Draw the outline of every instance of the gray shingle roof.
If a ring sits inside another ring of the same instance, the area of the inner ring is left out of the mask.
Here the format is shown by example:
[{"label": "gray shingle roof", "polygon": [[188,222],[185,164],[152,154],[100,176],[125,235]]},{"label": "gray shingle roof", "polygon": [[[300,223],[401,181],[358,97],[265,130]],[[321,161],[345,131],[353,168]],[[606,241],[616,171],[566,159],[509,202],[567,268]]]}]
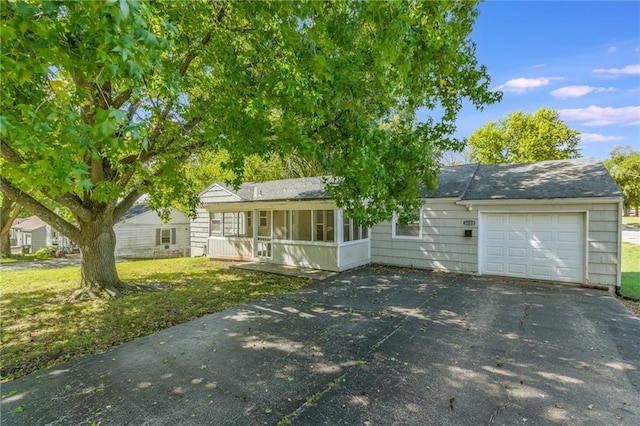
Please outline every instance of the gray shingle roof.
[{"label": "gray shingle roof", "polygon": [[[459,198],[463,200],[522,199],[540,199],[594,197],[620,197],[622,194],[602,163],[593,159],[573,159],[530,163],[489,165],[471,164],[443,167],[440,174],[438,188],[431,192],[423,189],[423,198]],[[232,187],[220,184],[231,192],[239,196],[242,201],[320,199],[332,198],[324,187],[323,177],[310,177],[255,183],[246,183],[241,185],[236,192]]]},{"label": "gray shingle roof", "polygon": [[565,198],[598,197],[620,197],[622,193],[611,177],[602,163],[593,159],[575,159],[516,164],[480,165],[462,199],[467,200],[512,199],[542,199]]},{"label": "gray shingle roof", "polygon": [[151,209],[148,205],[144,204],[138,204],[134,205],[126,211],[124,215],[119,219],[119,222],[122,221],[129,219],[151,210]]},{"label": "gray shingle roof", "polygon": [[14,221],[12,228],[20,230],[24,232],[31,232],[35,230],[46,226],[48,224],[38,217],[34,215],[19,221],[18,220]]},{"label": "gray shingle roof", "polygon": [[279,200],[308,199],[324,199],[331,198],[324,186],[323,177],[309,177],[302,178],[279,180],[255,183],[254,182],[242,184],[236,192],[232,187],[221,184],[219,184],[231,192],[237,195],[244,201]]}]

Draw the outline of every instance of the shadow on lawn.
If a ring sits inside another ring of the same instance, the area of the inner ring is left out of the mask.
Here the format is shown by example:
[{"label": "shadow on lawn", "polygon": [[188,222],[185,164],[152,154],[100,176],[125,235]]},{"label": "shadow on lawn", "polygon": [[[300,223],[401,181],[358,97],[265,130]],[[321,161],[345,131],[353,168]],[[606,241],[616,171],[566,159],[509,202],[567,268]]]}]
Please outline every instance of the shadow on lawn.
[{"label": "shadow on lawn", "polygon": [[203,272],[154,273],[128,279],[127,283],[135,284],[141,289],[118,300],[98,300],[70,303],[68,299],[73,290],[60,291],[46,290],[4,293],[0,305],[3,314],[2,345],[3,356],[0,360],[0,376],[4,382],[67,360],[88,354],[96,353],[136,338],[251,300],[276,293],[292,291],[307,283],[308,280],[222,269],[214,269]]}]

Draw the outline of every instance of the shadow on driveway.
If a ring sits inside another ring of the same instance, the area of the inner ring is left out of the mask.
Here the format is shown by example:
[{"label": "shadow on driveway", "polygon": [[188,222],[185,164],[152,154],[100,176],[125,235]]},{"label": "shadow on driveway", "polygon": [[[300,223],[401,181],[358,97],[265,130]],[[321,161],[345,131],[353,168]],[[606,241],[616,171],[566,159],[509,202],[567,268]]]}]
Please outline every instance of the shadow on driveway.
[{"label": "shadow on driveway", "polygon": [[310,285],[299,292],[267,298],[186,323],[125,344],[103,354],[82,358],[2,385],[1,424],[146,424],[150,425],[201,424],[257,425],[268,424],[403,424],[425,425],[528,424],[640,424],[640,321],[605,292],[565,286],[507,281],[388,268],[362,267]]}]

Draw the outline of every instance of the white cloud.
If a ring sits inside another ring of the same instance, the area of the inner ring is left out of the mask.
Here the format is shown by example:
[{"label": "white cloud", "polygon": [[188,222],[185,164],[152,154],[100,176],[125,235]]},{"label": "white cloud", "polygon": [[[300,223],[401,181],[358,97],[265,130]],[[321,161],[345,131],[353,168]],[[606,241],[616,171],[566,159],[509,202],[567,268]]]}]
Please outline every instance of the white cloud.
[{"label": "white cloud", "polygon": [[607,51],[609,52],[607,53],[616,53],[618,50],[616,46],[610,46]]},{"label": "white cloud", "polygon": [[625,137],[619,136],[608,136],[595,133],[581,133],[580,137],[582,142],[603,142],[623,140],[625,139]]},{"label": "white cloud", "polygon": [[640,74],[640,63],[635,65],[629,65],[622,68],[608,68],[606,69],[602,68],[593,70],[593,73],[599,74],[612,75],[633,75]]},{"label": "white cloud", "polygon": [[541,77],[537,78],[520,78],[512,79],[501,85],[496,88],[504,92],[509,92],[518,94],[522,94],[534,89],[551,84],[551,80],[560,80],[563,78],[553,77]]},{"label": "white cloud", "polygon": [[546,66],[546,64],[536,64],[529,67],[531,69],[537,69],[542,68]]},{"label": "white cloud", "polygon": [[640,88],[636,88],[632,89],[628,89],[628,92],[634,94],[640,93]]},{"label": "white cloud", "polygon": [[574,109],[562,109],[558,111],[564,120],[569,120],[578,121],[587,126],[604,126],[617,124],[622,125],[633,125],[640,117],[640,106],[618,107],[606,107],[590,106],[586,108]]},{"label": "white cloud", "polygon": [[599,93],[608,92],[612,92],[616,89],[612,87],[597,87],[584,85],[580,86],[574,85],[572,86],[565,86],[550,92],[551,96],[558,98],[575,98],[583,96],[593,92]]}]

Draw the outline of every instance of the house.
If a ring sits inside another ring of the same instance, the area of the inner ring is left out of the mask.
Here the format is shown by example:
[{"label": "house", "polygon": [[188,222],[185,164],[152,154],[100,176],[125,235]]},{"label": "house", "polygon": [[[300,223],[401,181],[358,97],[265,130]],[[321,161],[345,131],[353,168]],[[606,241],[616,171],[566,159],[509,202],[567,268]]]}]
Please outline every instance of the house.
[{"label": "house", "polygon": [[192,256],[205,255],[213,258],[260,261],[338,271],[369,263],[374,263],[476,274],[580,283],[612,288],[620,283],[622,193],[602,164],[594,160],[577,159],[520,164],[488,165],[470,164],[443,168],[435,192],[423,191],[424,204],[417,214],[418,220],[405,226],[392,220],[366,229],[344,216],[327,193],[320,178],[308,178],[244,184],[236,191],[220,183],[213,184],[201,193],[202,204],[191,224]]},{"label": "house", "polygon": [[142,258],[172,257],[189,256],[189,233],[190,221],[188,216],[175,208],[171,208],[170,221],[163,223],[158,214],[145,204],[138,204],[131,207],[125,214],[114,226],[114,231],[116,235],[116,242],[115,255],[119,257]]},{"label": "house", "polygon": [[46,247],[56,247],[68,249],[75,248],[75,244],[70,240],[37,216],[31,216],[27,218],[19,218],[14,221],[13,225],[10,229],[10,242],[12,247],[23,247],[23,252],[28,253],[34,253],[41,248]]}]

